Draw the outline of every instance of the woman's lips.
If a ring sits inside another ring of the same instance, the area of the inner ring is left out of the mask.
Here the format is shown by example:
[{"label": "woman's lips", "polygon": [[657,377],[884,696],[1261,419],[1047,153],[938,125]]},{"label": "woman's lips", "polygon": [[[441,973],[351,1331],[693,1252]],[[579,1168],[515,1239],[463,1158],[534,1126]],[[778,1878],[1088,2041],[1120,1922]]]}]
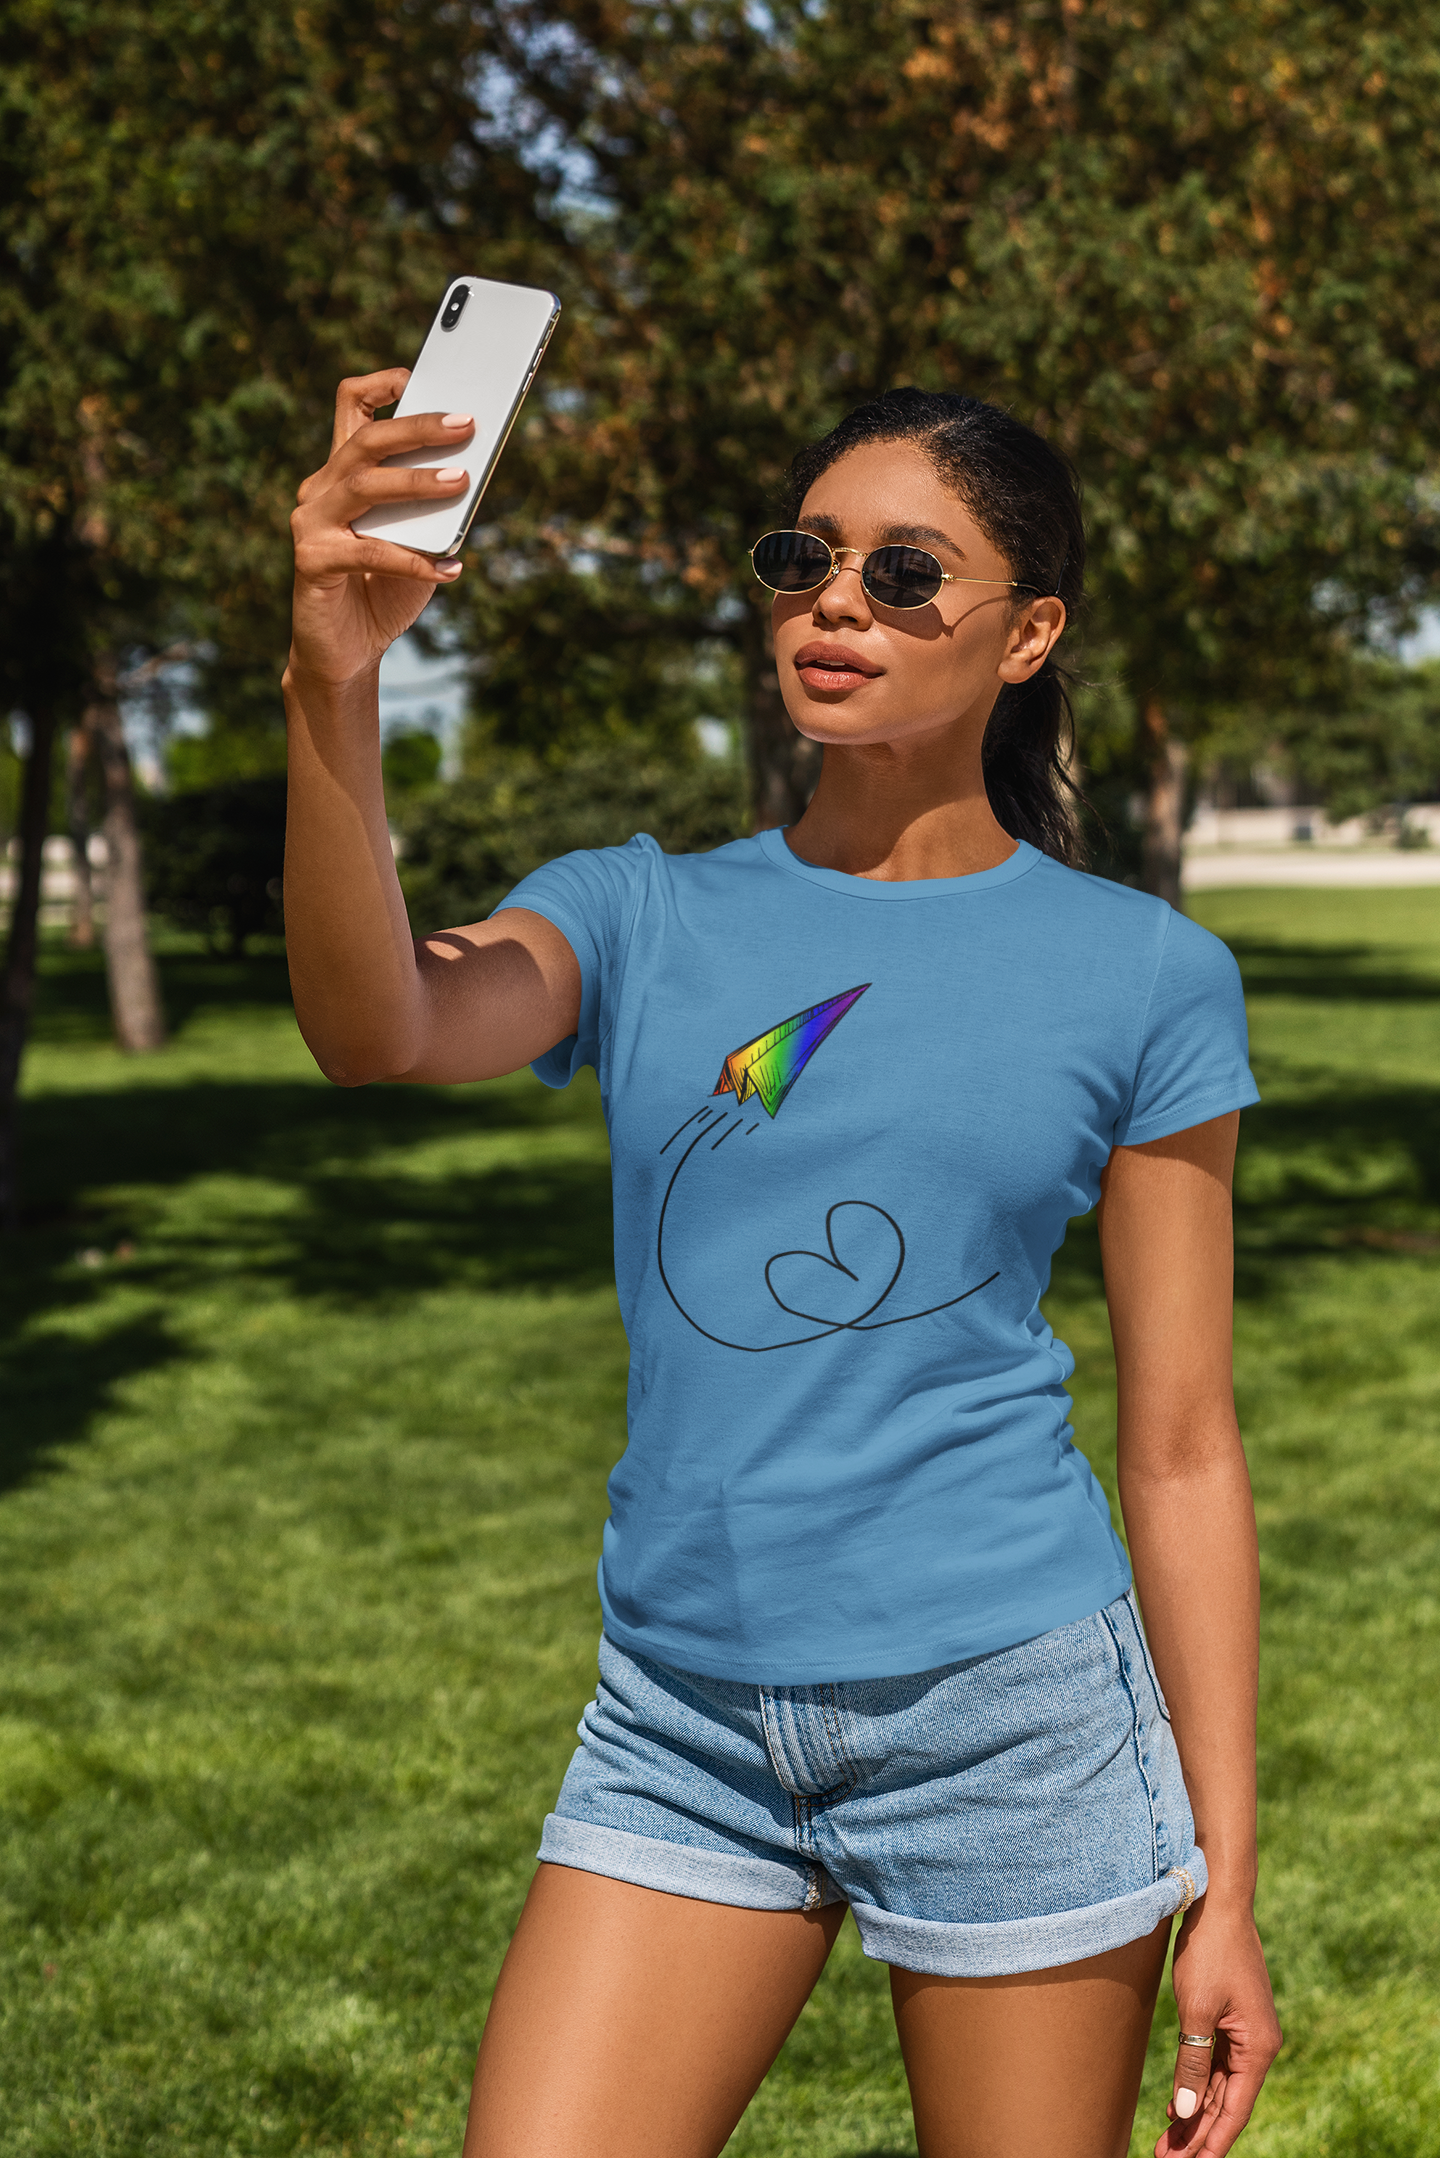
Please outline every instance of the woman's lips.
[{"label": "woman's lips", "polygon": [[821,689],[849,688],[879,675],[884,669],[860,658],[853,650],[837,644],[810,643],[802,647],[795,657],[796,670],[810,687]]}]

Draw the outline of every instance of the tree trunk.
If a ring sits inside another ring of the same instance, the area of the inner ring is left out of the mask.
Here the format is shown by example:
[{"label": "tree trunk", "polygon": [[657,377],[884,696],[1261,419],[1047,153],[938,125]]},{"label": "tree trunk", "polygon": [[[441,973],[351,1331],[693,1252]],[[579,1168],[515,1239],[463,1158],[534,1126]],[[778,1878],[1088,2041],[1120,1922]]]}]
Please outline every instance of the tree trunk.
[{"label": "tree trunk", "polygon": [[102,829],[107,851],[104,940],[109,998],[116,1041],[124,1051],[140,1054],[163,1046],[165,1031],[157,970],[148,944],[141,845],[136,809],[132,770],[116,695],[116,668],[113,656],[105,655],[96,668],[95,692],[82,721],[95,745],[103,783],[104,811]]},{"label": "tree trunk", "polygon": [[48,703],[29,712],[30,742],[25,768],[20,825],[21,854],[0,991],[0,1228],[11,1231],[19,1227],[18,1081],[33,1008],[43,864],[53,774],[56,713]]},{"label": "tree trunk", "polygon": [[90,831],[88,788],[92,742],[88,728],[83,721],[72,728],[68,737],[66,775],[66,819],[73,859],[74,897],[69,942],[73,948],[90,949],[94,944],[94,890],[88,851]]},{"label": "tree trunk", "polygon": [[757,830],[795,823],[804,812],[819,776],[822,749],[798,733],[785,709],[778,682],[768,616],[752,610],[743,629],[753,821]]},{"label": "tree trunk", "polygon": [[1181,908],[1181,861],[1188,754],[1184,744],[1171,737],[1167,716],[1158,698],[1152,695],[1144,703],[1142,721],[1148,763],[1148,784],[1143,852],[1143,888]]}]

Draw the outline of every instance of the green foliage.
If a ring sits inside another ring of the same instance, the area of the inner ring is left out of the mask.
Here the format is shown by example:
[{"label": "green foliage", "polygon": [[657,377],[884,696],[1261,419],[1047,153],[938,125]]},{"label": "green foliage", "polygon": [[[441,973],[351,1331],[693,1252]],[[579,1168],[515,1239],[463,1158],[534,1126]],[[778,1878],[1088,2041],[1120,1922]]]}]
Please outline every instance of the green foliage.
[{"label": "green foliage", "polygon": [[[326,1088],[297,1037],[278,960],[202,961],[175,947],[163,961],[175,1042],[143,1066],[113,1051],[96,962],[52,954],[29,1071],[33,1222],[0,1275],[0,1971],[4,2158],[226,2158],[233,2152],[454,2151],[483,2012],[593,1678],[604,1481],[624,1439],[625,1344],[612,1293],[607,1143],[592,1082],[555,1095],[524,1076],[478,1089]],[[1264,1597],[1261,1916],[1288,2040],[1241,2150],[1255,2158],[1440,2158],[1435,2092],[1440,1778],[1436,1731],[1435,1291],[1440,1247],[1440,892],[1207,894],[1196,909],[1241,954],[1264,1104],[1245,1118],[1239,1186],[1237,1372],[1260,1510]],[[731,2147],[731,2158],[844,2158],[914,2149],[883,1968],[864,1961],[851,1927]],[[1047,1315],[1075,1349],[1078,1434],[1113,1490],[1113,1372],[1093,1233],[1079,1223],[1059,1255]],[[1162,2124],[1176,2025],[1167,1997],[1153,2039],[1132,2152],[1148,2153]]]},{"label": "green foliage", "polygon": [[[1440,62],[1399,0],[1359,9],[1288,1],[1045,0],[1016,13],[968,0],[918,10],[905,0],[642,6],[635,0],[496,0],[528,118],[565,138],[590,171],[563,271],[571,322],[521,436],[504,544],[541,560],[590,546],[604,578],[643,562],[657,614],[700,606],[742,653],[753,711],[763,703],[769,662],[744,551],[766,523],[790,452],[867,393],[899,380],[993,396],[1070,453],[1087,485],[1097,619],[1133,697],[1162,699],[1178,733],[1200,737],[1217,702],[1293,703],[1333,688],[1352,641],[1432,587],[1437,561],[1433,372],[1440,355],[1440,305],[1428,267],[1440,237],[1440,166],[1430,153]],[[553,654],[538,637],[526,649],[538,695]],[[1151,753],[1130,747],[1132,781]]]},{"label": "green foliage", "polygon": [[1279,731],[1286,744],[1305,800],[1323,804],[1333,819],[1373,813],[1407,803],[1440,799],[1440,660],[1409,668],[1373,659],[1353,669],[1343,700],[1318,702],[1313,708],[1286,715]]},{"label": "green foliage", "polygon": [[175,735],[165,747],[166,775],[171,792],[184,795],[231,781],[278,776],[285,771],[285,737],[282,729],[225,727],[212,720],[203,733]]},{"label": "green foliage", "polygon": [[480,27],[467,13],[375,0],[295,8],[125,0],[23,1],[9,12],[0,97],[0,508],[22,550],[56,535],[77,556],[81,648],[201,649],[202,702],[229,726],[235,701],[254,706],[246,675],[263,674],[272,711],[286,646],[287,516],[298,480],[324,457],[336,380],[397,358],[452,266],[513,268],[512,245],[533,191],[507,151],[480,144],[467,80],[480,60]]},{"label": "green foliage", "polygon": [[1332,702],[1355,638],[1424,595],[1435,572],[1433,371],[1440,352],[1440,310],[1427,269],[1440,233],[1440,164],[1428,153],[1440,63],[1409,8],[1223,0],[1177,9],[1156,0],[1041,0],[1023,16],[966,0],[917,13],[909,1],[641,6],[630,0],[497,0],[458,13],[442,6],[231,10],[114,0],[27,1],[13,15],[0,87],[0,504],[20,545],[56,537],[79,584],[71,631],[49,645],[202,650],[200,699],[219,732],[256,736],[235,769],[257,770],[285,641],[285,517],[297,477],[321,456],[335,377],[410,354],[441,279],[460,266],[556,284],[566,304],[561,333],[487,500],[484,562],[448,607],[477,660],[484,738],[548,752],[595,739],[681,739],[697,650],[728,654],[727,716],[773,706],[761,603],[744,563],[792,449],[874,388],[905,379],[991,394],[1033,420],[1075,457],[1088,485],[1098,622],[1134,699],[1156,693],[1197,742],[1218,705]]},{"label": "green foliage", "polygon": [[284,859],[286,787],[282,776],[233,779],[191,791],[146,799],[142,805],[142,826],[146,850],[147,898],[151,907],[177,927],[201,931],[217,946],[223,942],[233,956],[242,953],[249,936],[281,929],[280,890]]},{"label": "green foliage", "polygon": [[396,802],[433,787],[438,782],[444,749],[437,735],[422,728],[409,728],[390,735],[382,751],[382,771],[387,801]]},{"label": "green foliage", "polygon": [[672,757],[683,763],[692,748],[694,720],[705,716],[737,721],[744,712],[739,665],[719,623],[660,584],[641,566],[621,560],[588,567],[524,554],[499,557],[460,588],[471,608],[463,620],[474,653],[473,706],[467,762],[483,762],[492,747],[526,749],[555,762],[583,751]]},{"label": "green foliage", "polygon": [[483,777],[466,778],[422,798],[400,815],[402,883],[415,932],[481,919],[525,874],[568,850],[623,844],[639,831],[650,832],[667,852],[701,851],[735,838],[746,828],[744,776],[737,764],[721,759],[626,759],[589,753],[553,766],[518,753],[496,753]]},{"label": "green foliage", "polygon": [[[171,736],[166,747],[167,776],[173,791],[183,791],[228,780],[283,773],[286,765],[286,740],[280,676],[288,635],[277,590],[274,622],[222,623],[229,635],[246,628],[251,634],[243,646],[203,644],[188,663],[187,702],[200,709],[206,721],[202,732]],[[277,549],[275,569],[283,565]]]},{"label": "green foliage", "polygon": [[1075,775],[1091,814],[1085,820],[1094,871],[1138,885],[1141,875],[1142,824],[1135,814],[1136,795],[1145,780],[1136,753],[1137,719],[1135,699],[1123,676],[1123,654],[1094,645],[1084,652],[1071,691],[1075,720]]}]

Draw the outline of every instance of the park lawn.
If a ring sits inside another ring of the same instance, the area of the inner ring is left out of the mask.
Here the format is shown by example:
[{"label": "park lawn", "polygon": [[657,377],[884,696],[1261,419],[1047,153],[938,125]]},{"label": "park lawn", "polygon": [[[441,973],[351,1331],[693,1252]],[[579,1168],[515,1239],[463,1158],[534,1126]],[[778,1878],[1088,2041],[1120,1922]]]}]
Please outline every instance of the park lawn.
[{"label": "park lawn", "polygon": [[[0,1265],[0,2153],[55,2158],[338,2152],[454,2153],[483,2009],[592,1680],[603,1481],[622,1440],[625,1352],[609,1271],[608,1160],[592,1081],[555,1096],[524,1076],[483,1089],[332,1091],[308,1065],[274,957],[223,965],[174,947],[165,962],[175,1041],[159,1058],[126,1063],[109,1047],[94,964],[52,953],[26,1087],[31,1225]],[[1195,908],[1245,965],[1263,1107],[1247,1115],[1239,1182],[1237,1372],[1260,1512],[1265,1581],[1261,1915],[1289,2041],[1245,2146],[1257,2158],[1440,2158],[1440,1534],[1440,1329],[1440,891],[1207,893]],[[737,2158],[895,2158],[914,2149],[882,1968],[866,1963],[848,1925],[824,1980],[730,2148]],[[1077,1433],[1108,1482],[1114,1395],[1092,1229],[1078,1224],[1058,1262],[1048,1313],[1077,1352]],[[1146,2151],[1160,2127],[1175,2025],[1163,2002],[1133,2148]]]}]

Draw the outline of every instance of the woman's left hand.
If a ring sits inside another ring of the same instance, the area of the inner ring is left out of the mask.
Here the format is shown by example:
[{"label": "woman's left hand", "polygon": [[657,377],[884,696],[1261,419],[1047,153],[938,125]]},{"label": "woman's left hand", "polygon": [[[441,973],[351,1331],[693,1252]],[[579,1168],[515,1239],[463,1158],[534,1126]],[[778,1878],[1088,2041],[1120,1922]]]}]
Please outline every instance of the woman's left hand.
[{"label": "woman's left hand", "polygon": [[1156,2158],[1220,2158],[1232,2148],[1250,2118],[1259,2090],[1282,2042],[1268,1971],[1255,1923],[1248,1906],[1215,1904],[1208,1895],[1195,1905],[1183,1920],[1174,1955],[1173,1982],[1182,2035],[1214,2036],[1214,2047],[1180,2045],[1175,2071],[1169,2125],[1155,2146]]}]

